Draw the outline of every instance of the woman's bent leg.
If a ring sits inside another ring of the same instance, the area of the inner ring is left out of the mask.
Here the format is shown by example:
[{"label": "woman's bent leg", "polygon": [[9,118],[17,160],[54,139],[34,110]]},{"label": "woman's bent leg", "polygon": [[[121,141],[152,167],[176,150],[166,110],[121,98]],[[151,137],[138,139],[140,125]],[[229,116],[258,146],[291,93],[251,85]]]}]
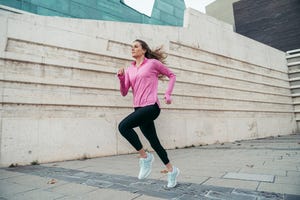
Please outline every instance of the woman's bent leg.
[{"label": "woman's bent leg", "polygon": [[124,138],[138,151],[142,149],[143,147],[137,134],[134,130],[133,128],[137,127],[138,125],[138,120],[135,112],[133,112],[120,122],[119,126],[118,127],[119,131]]},{"label": "woman's bent leg", "polygon": [[152,105],[144,107],[139,108],[135,108],[135,111],[127,116],[126,118],[121,121],[118,127],[120,132],[129,142],[137,151],[141,150],[143,147],[137,134],[134,130],[133,128],[140,126],[140,125],[154,120],[159,115],[160,111],[160,110],[156,103],[155,105]]}]

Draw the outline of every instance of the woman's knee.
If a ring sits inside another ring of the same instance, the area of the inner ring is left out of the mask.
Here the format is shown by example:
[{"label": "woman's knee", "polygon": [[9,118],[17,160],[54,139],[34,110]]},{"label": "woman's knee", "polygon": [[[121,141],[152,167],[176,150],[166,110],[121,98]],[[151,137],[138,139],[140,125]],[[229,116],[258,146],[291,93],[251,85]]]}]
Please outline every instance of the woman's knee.
[{"label": "woman's knee", "polygon": [[118,126],[119,133],[120,132],[123,136],[123,133],[127,132],[125,131],[126,129],[123,122],[120,122]]},{"label": "woman's knee", "polygon": [[123,136],[127,135],[127,133],[130,129],[127,124],[126,122],[122,121],[121,121],[118,126],[118,129],[122,136],[123,134]]}]

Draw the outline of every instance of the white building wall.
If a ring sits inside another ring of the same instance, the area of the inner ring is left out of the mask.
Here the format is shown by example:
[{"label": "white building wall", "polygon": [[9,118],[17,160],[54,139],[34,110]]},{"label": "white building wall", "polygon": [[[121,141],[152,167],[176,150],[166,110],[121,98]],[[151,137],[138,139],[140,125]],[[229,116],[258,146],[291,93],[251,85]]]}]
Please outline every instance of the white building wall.
[{"label": "white building wall", "polygon": [[[285,53],[252,40],[233,32],[231,26],[191,9],[186,9],[184,27],[157,26],[141,24],[73,19],[27,15],[16,15],[0,14],[0,94],[1,104],[0,117],[0,166],[7,166],[13,163],[28,164],[33,161],[46,162],[130,153],[135,151],[118,132],[117,127],[119,122],[132,111],[132,96],[121,97],[119,90],[119,83],[115,74],[120,67],[128,66],[131,61],[130,52],[130,44],[137,38],[145,40],[152,48],[163,44],[169,55],[167,60],[168,66],[178,75],[173,97],[173,105],[162,105],[162,113],[156,121],[158,134],[164,147],[168,149],[196,145],[295,133],[296,127],[287,72]],[[160,82],[159,95],[162,100],[167,82]],[[141,136],[146,148],[150,148],[148,142]]]}]

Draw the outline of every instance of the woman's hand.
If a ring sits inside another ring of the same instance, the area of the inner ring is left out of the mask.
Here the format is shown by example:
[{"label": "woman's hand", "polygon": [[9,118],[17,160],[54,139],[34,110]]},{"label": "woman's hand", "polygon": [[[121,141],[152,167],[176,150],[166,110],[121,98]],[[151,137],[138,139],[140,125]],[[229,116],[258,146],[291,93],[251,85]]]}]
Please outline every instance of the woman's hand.
[{"label": "woman's hand", "polygon": [[122,69],[119,69],[117,75],[119,76],[123,76],[124,74],[124,68],[120,68]]},{"label": "woman's hand", "polygon": [[171,104],[172,101],[170,95],[165,95],[164,99],[166,104]]}]

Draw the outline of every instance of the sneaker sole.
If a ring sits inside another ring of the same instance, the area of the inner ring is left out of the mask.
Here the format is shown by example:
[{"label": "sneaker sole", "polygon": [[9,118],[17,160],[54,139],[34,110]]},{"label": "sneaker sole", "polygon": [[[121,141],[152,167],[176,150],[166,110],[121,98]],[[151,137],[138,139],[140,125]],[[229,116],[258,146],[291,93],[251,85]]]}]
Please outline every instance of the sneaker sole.
[{"label": "sneaker sole", "polygon": [[176,180],[174,186],[170,186],[170,187],[167,186],[167,188],[173,188],[177,185],[177,177],[179,176],[180,172],[180,171],[177,167],[178,172],[176,176]]}]

